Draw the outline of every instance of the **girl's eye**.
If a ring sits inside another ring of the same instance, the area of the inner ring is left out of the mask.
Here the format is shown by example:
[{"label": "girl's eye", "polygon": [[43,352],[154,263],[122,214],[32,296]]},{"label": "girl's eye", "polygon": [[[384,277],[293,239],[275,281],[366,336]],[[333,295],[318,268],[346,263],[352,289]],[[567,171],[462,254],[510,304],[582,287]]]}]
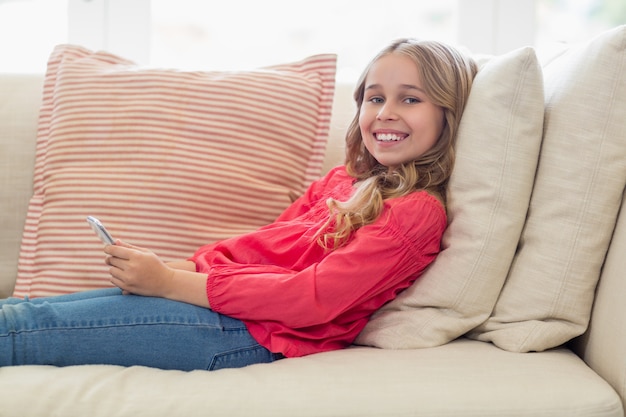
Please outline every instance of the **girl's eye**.
[{"label": "girl's eye", "polygon": [[421,100],[417,98],[413,97],[409,97],[405,99],[405,102],[408,104],[416,104],[421,102]]},{"label": "girl's eye", "polygon": [[379,104],[384,102],[384,100],[380,97],[370,97],[368,101],[372,103]]}]

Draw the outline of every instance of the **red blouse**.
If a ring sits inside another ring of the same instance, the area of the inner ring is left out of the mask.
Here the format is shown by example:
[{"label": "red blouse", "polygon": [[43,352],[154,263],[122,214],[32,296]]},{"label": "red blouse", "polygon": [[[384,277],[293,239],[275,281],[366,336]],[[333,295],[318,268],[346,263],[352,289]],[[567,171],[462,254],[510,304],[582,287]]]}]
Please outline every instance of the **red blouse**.
[{"label": "red blouse", "polygon": [[212,310],[242,320],[254,338],[270,351],[292,357],[348,347],[362,330],[371,314],[409,286],[435,258],[440,250],[440,241],[447,224],[445,210],[437,199],[425,192],[416,192],[404,197],[387,200],[381,215],[376,221],[357,230],[347,244],[335,250],[326,251],[316,243],[316,233],[329,217],[326,201],[329,197],[344,201],[352,194],[354,179],[347,174],[344,167],[338,167],[310,186],[306,193],[285,210],[276,221],[253,232],[201,247],[190,259],[195,262],[197,271],[207,274],[207,294]]}]

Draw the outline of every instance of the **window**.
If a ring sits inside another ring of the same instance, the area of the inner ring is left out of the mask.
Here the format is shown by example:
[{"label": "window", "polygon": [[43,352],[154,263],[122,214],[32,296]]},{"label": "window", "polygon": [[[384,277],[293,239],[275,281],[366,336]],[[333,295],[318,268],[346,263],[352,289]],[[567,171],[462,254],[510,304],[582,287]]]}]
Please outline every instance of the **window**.
[{"label": "window", "polygon": [[243,1],[222,2],[218,5],[202,0],[153,0],[151,4],[152,26],[151,63],[158,65],[175,65],[190,68],[230,69],[256,67],[301,59],[311,54],[332,52],[338,54],[338,78],[356,78],[371,56],[393,39],[406,36],[433,37],[453,43],[456,0],[421,1],[375,0],[346,1],[336,0],[318,0],[310,2],[287,0]]},{"label": "window", "polygon": [[338,81],[354,80],[371,57],[392,39],[400,37],[418,37],[433,38],[465,46],[472,52],[498,54],[525,45],[536,45],[538,50],[549,52],[565,43],[584,41],[609,28],[626,23],[626,0],[445,0],[431,1],[407,0],[367,0],[353,1],[331,0],[236,0],[219,2],[199,0],[0,0],[0,72],[43,72],[50,52],[56,44],[68,42],[82,45],[92,49],[105,49],[144,64],[191,69],[239,69],[257,67],[300,59],[311,54],[333,52],[339,55]]},{"label": "window", "polygon": [[549,53],[560,48],[564,45],[586,41],[596,35],[613,27],[626,24],[626,1],[622,0],[536,0],[536,28],[535,44],[543,48],[544,52]]}]

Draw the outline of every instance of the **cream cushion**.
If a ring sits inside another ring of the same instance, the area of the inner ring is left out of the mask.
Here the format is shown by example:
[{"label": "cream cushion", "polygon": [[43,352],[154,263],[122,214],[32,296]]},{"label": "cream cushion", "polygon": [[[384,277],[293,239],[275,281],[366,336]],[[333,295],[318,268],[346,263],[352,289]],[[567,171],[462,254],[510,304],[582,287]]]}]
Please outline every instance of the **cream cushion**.
[{"label": "cream cushion", "polygon": [[546,98],[545,128],[541,156],[526,225],[509,275],[491,317],[470,335],[476,339],[492,342],[503,349],[520,352],[545,350],[559,345],[584,332],[588,323],[596,286],[619,210],[626,181],[626,132],[623,127],[626,110],[626,25],[600,35],[590,41],[572,48],[546,65],[544,69]]},{"label": "cream cushion", "polygon": [[413,348],[440,345],[455,339],[487,319],[497,298],[510,266],[525,219],[540,147],[543,118],[543,87],[541,70],[534,49],[526,47],[487,60],[476,76],[467,106],[463,115],[457,142],[457,161],[450,181],[448,205],[449,226],[443,237],[443,250],[428,270],[409,288],[375,314],[358,338],[356,343],[387,348]]}]

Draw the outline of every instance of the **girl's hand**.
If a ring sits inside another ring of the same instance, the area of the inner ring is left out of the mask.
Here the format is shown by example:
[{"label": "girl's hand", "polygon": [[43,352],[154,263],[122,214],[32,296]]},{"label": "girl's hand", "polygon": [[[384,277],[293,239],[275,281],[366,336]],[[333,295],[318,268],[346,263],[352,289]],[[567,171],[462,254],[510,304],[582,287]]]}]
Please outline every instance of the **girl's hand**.
[{"label": "girl's hand", "polygon": [[107,245],[104,250],[107,255],[105,262],[110,266],[111,282],[122,290],[125,294],[129,293],[146,296],[165,297],[173,283],[174,270],[161,261],[152,251],[117,240],[115,245]]}]

